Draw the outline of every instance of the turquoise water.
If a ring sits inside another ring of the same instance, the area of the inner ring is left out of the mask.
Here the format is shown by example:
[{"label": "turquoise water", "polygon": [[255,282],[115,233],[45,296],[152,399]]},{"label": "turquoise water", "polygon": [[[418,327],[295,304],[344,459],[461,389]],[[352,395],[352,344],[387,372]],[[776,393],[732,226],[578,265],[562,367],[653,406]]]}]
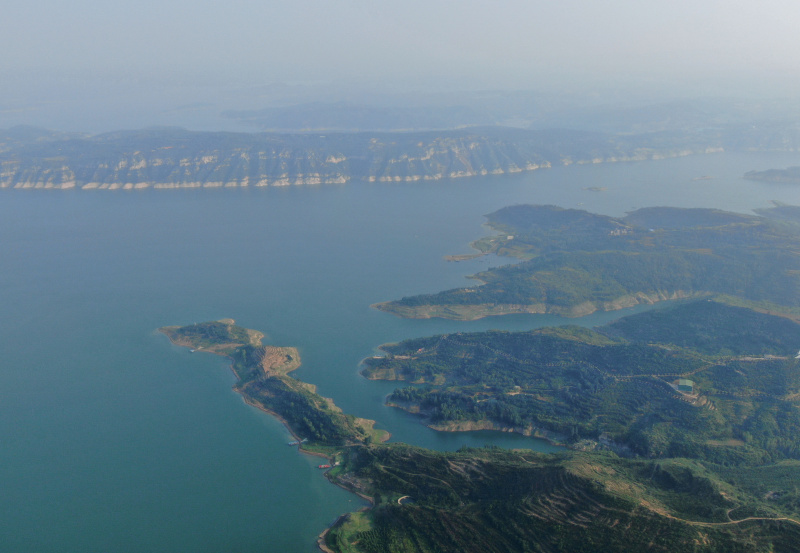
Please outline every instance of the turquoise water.
[{"label": "turquoise water", "polygon": [[[25,552],[141,552],[314,551],[314,537],[340,514],[361,506],[361,500],[327,483],[314,459],[286,446],[290,434],[273,419],[245,405],[231,389],[233,379],[223,358],[187,352],[154,331],[159,326],[231,317],[244,326],[265,331],[267,344],[299,346],[304,364],[294,375],[312,383],[349,413],[377,420],[395,439],[448,451],[465,445],[548,448],[543,442],[519,436],[488,432],[445,434],[433,432],[405,413],[382,405],[392,383],[367,381],[358,375],[359,362],[383,342],[442,332],[490,329],[524,329],[567,322],[594,326],[622,313],[595,315],[577,321],[545,316],[512,316],[475,321],[405,320],[368,308],[374,302],[466,284],[465,275],[508,260],[486,257],[462,263],[446,263],[443,255],[469,252],[469,242],[486,233],[482,215],[513,203],[551,203],[617,215],[647,205],[706,206],[742,211],[768,206],[771,199],[800,204],[800,187],[743,181],[744,171],[798,165],[798,155],[727,154],[651,162],[570,167],[511,176],[406,184],[372,184],[256,190],[98,191],[0,191],[0,542],[3,550]],[[583,190],[590,186],[607,187],[603,193]],[[714,180],[692,180],[707,174]]]}]

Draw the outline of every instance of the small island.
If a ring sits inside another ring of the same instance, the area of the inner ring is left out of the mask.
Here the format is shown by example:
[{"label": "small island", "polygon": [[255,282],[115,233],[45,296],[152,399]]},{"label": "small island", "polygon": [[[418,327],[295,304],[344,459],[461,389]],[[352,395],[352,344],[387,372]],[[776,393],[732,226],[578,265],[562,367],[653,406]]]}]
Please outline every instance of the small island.
[{"label": "small island", "polygon": [[450,255],[444,256],[444,259],[449,262],[457,262],[466,261],[478,258],[487,254],[485,253],[473,253],[471,254],[466,254]]}]

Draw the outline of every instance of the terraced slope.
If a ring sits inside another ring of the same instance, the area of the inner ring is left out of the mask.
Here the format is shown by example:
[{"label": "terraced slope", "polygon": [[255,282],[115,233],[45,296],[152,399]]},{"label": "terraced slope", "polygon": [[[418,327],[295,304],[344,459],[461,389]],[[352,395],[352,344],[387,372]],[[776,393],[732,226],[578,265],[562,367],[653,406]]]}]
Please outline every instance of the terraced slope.
[{"label": "terraced slope", "polygon": [[553,552],[742,552],[791,551],[800,535],[800,524],[789,517],[769,520],[762,515],[743,520],[729,519],[727,513],[741,503],[754,500],[690,464],[625,461],[612,456],[578,455],[563,459],[523,452],[509,452],[494,450],[464,450],[457,453],[438,453],[401,446],[352,450],[346,466],[358,478],[369,483],[366,490],[377,498],[377,504],[368,514],[352,514],[327,535],[327,545],[336,551],[349,552]]}]

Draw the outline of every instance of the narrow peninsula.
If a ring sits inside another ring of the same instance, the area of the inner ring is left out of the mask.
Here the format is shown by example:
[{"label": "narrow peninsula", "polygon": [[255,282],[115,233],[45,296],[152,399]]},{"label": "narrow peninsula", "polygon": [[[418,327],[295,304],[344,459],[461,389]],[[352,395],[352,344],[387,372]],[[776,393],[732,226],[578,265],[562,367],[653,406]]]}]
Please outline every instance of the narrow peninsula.
[{"label": "narrow peninsula", "polygon": [[262,346],[263,333],[235,325],[231,318],[185,326],[169,326],[158,329],[176,345],[188,347],[196,351],[224,355],[232,360],[231,368],[237,379],[233,389],[241,394],[245,402],[279,418],[287,427],[305,452],[333,457],[339,447],[388,439],[388,432],[373,428],[373,421],[344,414],[332,401],[317,394],[314,386],[290,377],[288,373],[300,367],[300,355],[295,347]]}]

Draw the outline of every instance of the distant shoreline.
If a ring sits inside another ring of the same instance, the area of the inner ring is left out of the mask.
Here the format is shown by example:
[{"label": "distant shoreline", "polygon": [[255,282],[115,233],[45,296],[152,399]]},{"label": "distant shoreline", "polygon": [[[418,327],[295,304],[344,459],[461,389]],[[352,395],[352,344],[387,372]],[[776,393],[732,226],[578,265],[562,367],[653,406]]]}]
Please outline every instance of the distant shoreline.
[{"label": "distant shoreline", "polygon": [[566,136],[561,131],[486,126],[433,131],[406,132],[264,133],[220,133],[171,129],[124,130],[98,135],[72,135],[43,130],[34,137],[20,137],[10,140],[0,155],[5,171],[0,178],[0,189],[109,190],[239,188],[339,185],[354,181],[373,183],[402,183],[514,174],[561,166],[647,161],[726,152],[725,143],[712,134],[699,141],[696,136],[678,135],[667,141],[651,134],[627,135],[622,140],[618,134],[575,131]]}]

